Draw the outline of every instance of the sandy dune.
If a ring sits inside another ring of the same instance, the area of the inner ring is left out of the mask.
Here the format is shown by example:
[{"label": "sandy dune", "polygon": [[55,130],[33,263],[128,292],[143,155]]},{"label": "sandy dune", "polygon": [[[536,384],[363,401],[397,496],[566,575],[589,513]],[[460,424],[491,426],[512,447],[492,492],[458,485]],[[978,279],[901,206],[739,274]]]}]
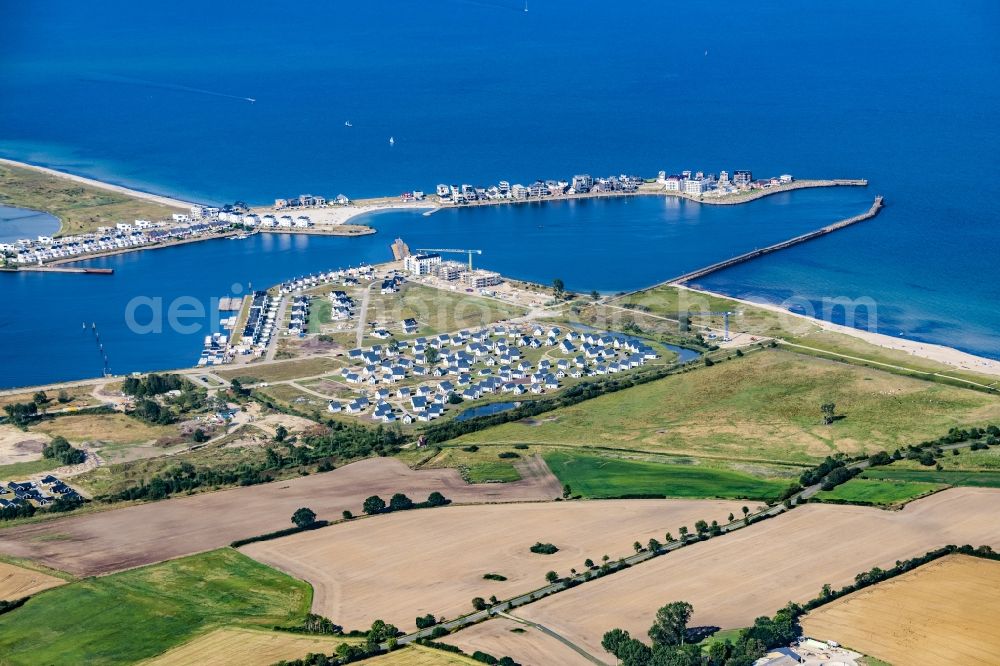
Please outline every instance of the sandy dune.
[{"label": "sandy dune", "polygon": [[224,546],[233,541],[292,526],[289,518],[298,507],[309,506],[323,519],[339,519],[344,509],[360,514],[365,497],[379,493],[386,501],[394,492],[402,492],[419,501],[435,490],[456,502],[502,502],[552,499],[561,493],[561,486],[547,469],[514,483],[470,485],[464,482],[454,468],[414,471],[396,459],[373,458],[348,465],[333,471],[290,480],[178,498],[0,530],[0,553],[29,559],[79,575],[93,575],[143,565]]},{"label": "sandy dune", "polygon": [[[598,501],[469,506],[401,513],[347,523],[274,541],[253,543],[240,549],[244,553],[314,584],[313,610],[349,628],[360,628],[380,618],[406,629],[415,629],[414,617],[428,613],[451,618],[472,610],[471,599],[476,596],[506,598],[544,586],[546,572],[552,570],[567,575],[572,567],[582,571],[587,557],[599,563],[605,553],[614,559],[634,553],[633,543],[646,543],[654,537],[663,542],[665,533],[701,519],[725,521],[730,512],[739,513],[740,503],[732,501],[697,500],[612,500]],[[529,547],[538,541],[555,544],[561,550],[551,555],[531,553]],[[506,581],[483,580],[483,575],[492,572],[508,577]]]},{"label": "sandy dune", "polygon": [[802,622],[805,633],[823,640],[833,640],[898,666],[944,666],[957,663],[972,666],[985,666],[1000,663],[1000,592],[1000,562],[959,555],[954,555],[928,564],[901,576],[855,593],[820,608],[805,617]]},{"label": "sandy dune", "polygon": [[[771,614],[790,600],[804,601],[815,596],[825,582],[838,587],[852,581],[857,573],[877,565],[883,567],[949,543],[1000,546],[1000,521],[994,519],[1000,509],[1000,489],[950,489],[911,504],[899,513],[855,506],[808,505],[749,529],[693,546],[518,609],[518,616],[540,623],[601,658],[610,659],[599,645],[603,632],[619,626],[644,639],[657,608],[670,601],[687,600],[695,606],[693,625],[715,625],[725,628],[744,627],[759,615]],[[484,638],[481,647],[491,652],[507,652],[527,666],[540,663],[513,651],[507,641],[493,645]]]}]

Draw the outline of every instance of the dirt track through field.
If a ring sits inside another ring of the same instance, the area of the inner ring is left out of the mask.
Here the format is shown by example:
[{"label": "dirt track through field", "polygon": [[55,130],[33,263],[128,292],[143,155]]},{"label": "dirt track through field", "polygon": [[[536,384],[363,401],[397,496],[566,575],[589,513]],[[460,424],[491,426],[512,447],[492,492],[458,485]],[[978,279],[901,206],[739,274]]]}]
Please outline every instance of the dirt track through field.
[{"label": "dirt track through field", "polygon": [[102,512],[64,518],[0,530],[0,553],[36,561],[80,576],[106,573],[218,548],[237,540],[292,526],[289,518],[298,507],[311,507],[321,519],[339,519],[345,509],[360,515],[364,498],[377,493],[387,501],[393,493],[402,492],[418,502],[437,490],[456,503],[502,502],[548,500],[561,495],[561,485],[552,474],[537,474],[516,483],[468,485],[453,468],[414,471],[394,458],[373,458],[348,465],[333,471],[290,480],[166,500]]},{"label": "dirt track through field", "polygon": [[[644,545],[653,537],[663,542],[666,533],[701,519],[725,521],[729,513],[740,513],[739,502],[706,500],[611,500],[451,507],[381,516],[276,540],[251,544],[240,549],[246,554],[310,582],[314,588],[313,610],[349,628],[361,628],[379,617],[407,630],[415,629],[414,617],[428,613],[451,618],[472,610],[471,599],[476,596],[506,598],[544,586],[547,570],[569,575],[571,567],[582,571],[587,557],[599,563],[605,553],[614,559],[634,553],[633,544],[637,541]],[[535,542],[552,543],[560,549],[552,555],[532,553],[530,548]],[[483,580],[486,573],[506,575],[507,581]]]},{"label": "dirt track through field", "polygon": [[897,578],[880,583],[821,607],[803,618],[802,625],[808,635],[824,640],[835,640],[844,645],[898,666],[945,666],[951,664],[974,666],[990,666],[1000,661],[1000,563],[958,554],[919,567]]},{"label": "dirt track through field", "polygon": [[[715,625],[724,628],[746,627],[759,615],[772,614],[790,600],[804,601],[816,596],[824,582],[838,587],[853,581],[855,575],[874,566],[889,568],[898,559],[907,559],[949,543],[1000,546],[1000,523],[995,517],[1000,509],[1000,490],[964,488],[948,490],[915,502],[898,512],[853,506],[809,505],[733,534],[697,544],[518,609],[518,616],[544,625],[601,658],[612,659],[599,645],[604,632],[619,626],[644,639],[658,607],[680,599],[694,604],[693,625]],[[481,640],[481,648],[492,653],[505,653],[528,666],[539,662],[520,658],[516,642],[501,633],[493,641]]]}]

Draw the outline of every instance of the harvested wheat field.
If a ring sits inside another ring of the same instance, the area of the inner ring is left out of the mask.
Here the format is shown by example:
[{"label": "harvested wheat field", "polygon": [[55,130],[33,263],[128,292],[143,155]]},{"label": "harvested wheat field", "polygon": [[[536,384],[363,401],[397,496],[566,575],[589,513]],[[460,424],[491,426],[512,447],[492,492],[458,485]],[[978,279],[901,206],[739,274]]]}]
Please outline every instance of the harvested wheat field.
[{"label": "harvested wheat field", "polygon": [[310,653],[332,654],[338,644],[345,642],[344,637],[330,636],[312,636],[272,631],[236,628],[218,628],[142,663],[145,666],[225,666],[238,663],[244,666],[268,666],[279,661],[299,659]]},{"label": "harvested wheat field", "polygon": [[[730,512],[740,513],[739,502],[704,500],[607,500],[599,501],[463,506],[399,513],[351,522],[276,540],[249,544],[240,551],[314,585],[313,611],[349,628],[367,626],[378,617],[405,629],[413,629],[416,616],[430,613],[451,618],[472,610],[472,597],[511,597],[545,585],[545,573],[552,570],[564,575],[574,568],[582,571],[587,558],[599,563],[605,553],[613,559],[634,553],[633,543],[646,544],[651,537],[663,541],[666,533],[701,519],[725,521]],[[534,554],[529,548],[537,542],[551,543],[560,549],[554,554]],[[484,580],[486,573],[502,574],[506,581]]]},{"label": "harvested wheat field", "polygon": [[360,514],[364,498],[377,493],[386,499],[400,491],[421,502],[434,490],[457,502],[498,502],[551,499],[561,494],[561,485],[539,458],[525,461],[521,482],[477,485],[466,484],[455,469],[413,470],[394,458],[373,458],[354,463],[329,472],[289,480],[171,499],[101,512],[68,517],[0,530],[0,553],[36,561],[81,576],[107,573],[226,546],[233,541],[292,526],[289,518],[298,507],[309,506],[323,519],[339,519],[344,509]]},{"label": "harvested wheat field", "polygon": [[898,666],[990,665],[1000,663],[1000,593],[1000,562],[961,555],[953,555],[924,565],[913,571],[839,599],[808,614],[802,621],[805,634],[825,640],[835,640],[851,648]]},{"label": "harvested wheat field", "polygon": [[592,666],[592,662],[558,640],[534,627],[521,624],[505,618],[497,618],[471,626],[441,640],[460,648],[467,653],[471,654],[478,650],[491,654],[497,657],[510,656],[523,666],[544,666],[555,664],[562,666]]},{"label": "harvested wheat field", "polygon": [[411,645],[397,651],[370,659],[364,661],[365,666],[481,666],[482,662],[476,661],[466,656],[447,652],[422,646]]},{"label": "harvested wheat field", "polygon": [[897,512],[863,507],[810,504],[744,530],[689,547],[520,608],[518,616],[542,624],[597,656],[609,658],[599,644],[605,631],[619,627],[644,638],[658,607],[678,599],[692,603],[695,610],[691,625],[714,625],[726,628],[749,626],[758,615],[772,614],[789,601],[804,601],[816,596],[825,582],[838,587],[853,581],[855,575],[874,566],[886,568],[901,560],[950,543],[1000,546],[1000,523],[995,517],[1000,509],[1000,490],[976,488],[951,489],[914,502]]},{"label": "harvested wheat field", "polygon": [[0,561],[0,601],[13,601],[65,583],[62,579],[36,571]]}]

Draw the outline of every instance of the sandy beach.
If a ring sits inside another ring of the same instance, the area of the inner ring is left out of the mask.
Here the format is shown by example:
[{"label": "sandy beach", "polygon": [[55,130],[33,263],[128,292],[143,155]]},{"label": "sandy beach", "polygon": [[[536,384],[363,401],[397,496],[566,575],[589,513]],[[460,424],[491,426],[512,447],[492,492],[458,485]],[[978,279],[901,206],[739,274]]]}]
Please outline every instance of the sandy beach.
[{"label": "sandy beach", "polygon": [[93,187],[115,192],[151,202],[183,209],[188,209],[196,204],[182,200],[145,192],[84,177],[48,168],[8,159],[0,158],[0,164],[19,168],[28,169]]},{"label": "sandy beach", "polygon": [[272,207],[254,207],[253,212],[258,215],[274,215],[279,218],[282,214],[295,216],[302,215],[308,216],[317,227],[323,227],[344,225],[356,217],[371,213],[395,210],[432,210],[439,208],[432,202],[399,202],[364,204],[335,205],[323,208],[292,208],[276,209]]},{"label": "sandy beach", "polygon": [[730,300],[751,306],[802,319],[812,323],[824,329],[856,337],[876,346],[907,353],[913,356],[935,361],[956,368],[1000,377],[1000,361],[974,355],[946,346],[915,341],[904,338],[866,331],[796,313],[772,304],[762,303],[732,297],[724,294],[678,285],[677,288]]}]

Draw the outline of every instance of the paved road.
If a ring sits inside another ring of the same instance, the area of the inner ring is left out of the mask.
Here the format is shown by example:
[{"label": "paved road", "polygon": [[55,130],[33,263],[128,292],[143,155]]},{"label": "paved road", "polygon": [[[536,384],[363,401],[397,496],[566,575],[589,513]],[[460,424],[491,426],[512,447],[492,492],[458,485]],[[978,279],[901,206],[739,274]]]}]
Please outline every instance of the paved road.
[{"label": "paved road", "polygon": [[371,291],[374,284],[373,280],[366,288],[362,297],[362,301],[357,318],[358,318],[358,325],[356,335],[356,347],[362,347],[364,334],[367,323],[367,312],[369,305],[371,295]]}]

